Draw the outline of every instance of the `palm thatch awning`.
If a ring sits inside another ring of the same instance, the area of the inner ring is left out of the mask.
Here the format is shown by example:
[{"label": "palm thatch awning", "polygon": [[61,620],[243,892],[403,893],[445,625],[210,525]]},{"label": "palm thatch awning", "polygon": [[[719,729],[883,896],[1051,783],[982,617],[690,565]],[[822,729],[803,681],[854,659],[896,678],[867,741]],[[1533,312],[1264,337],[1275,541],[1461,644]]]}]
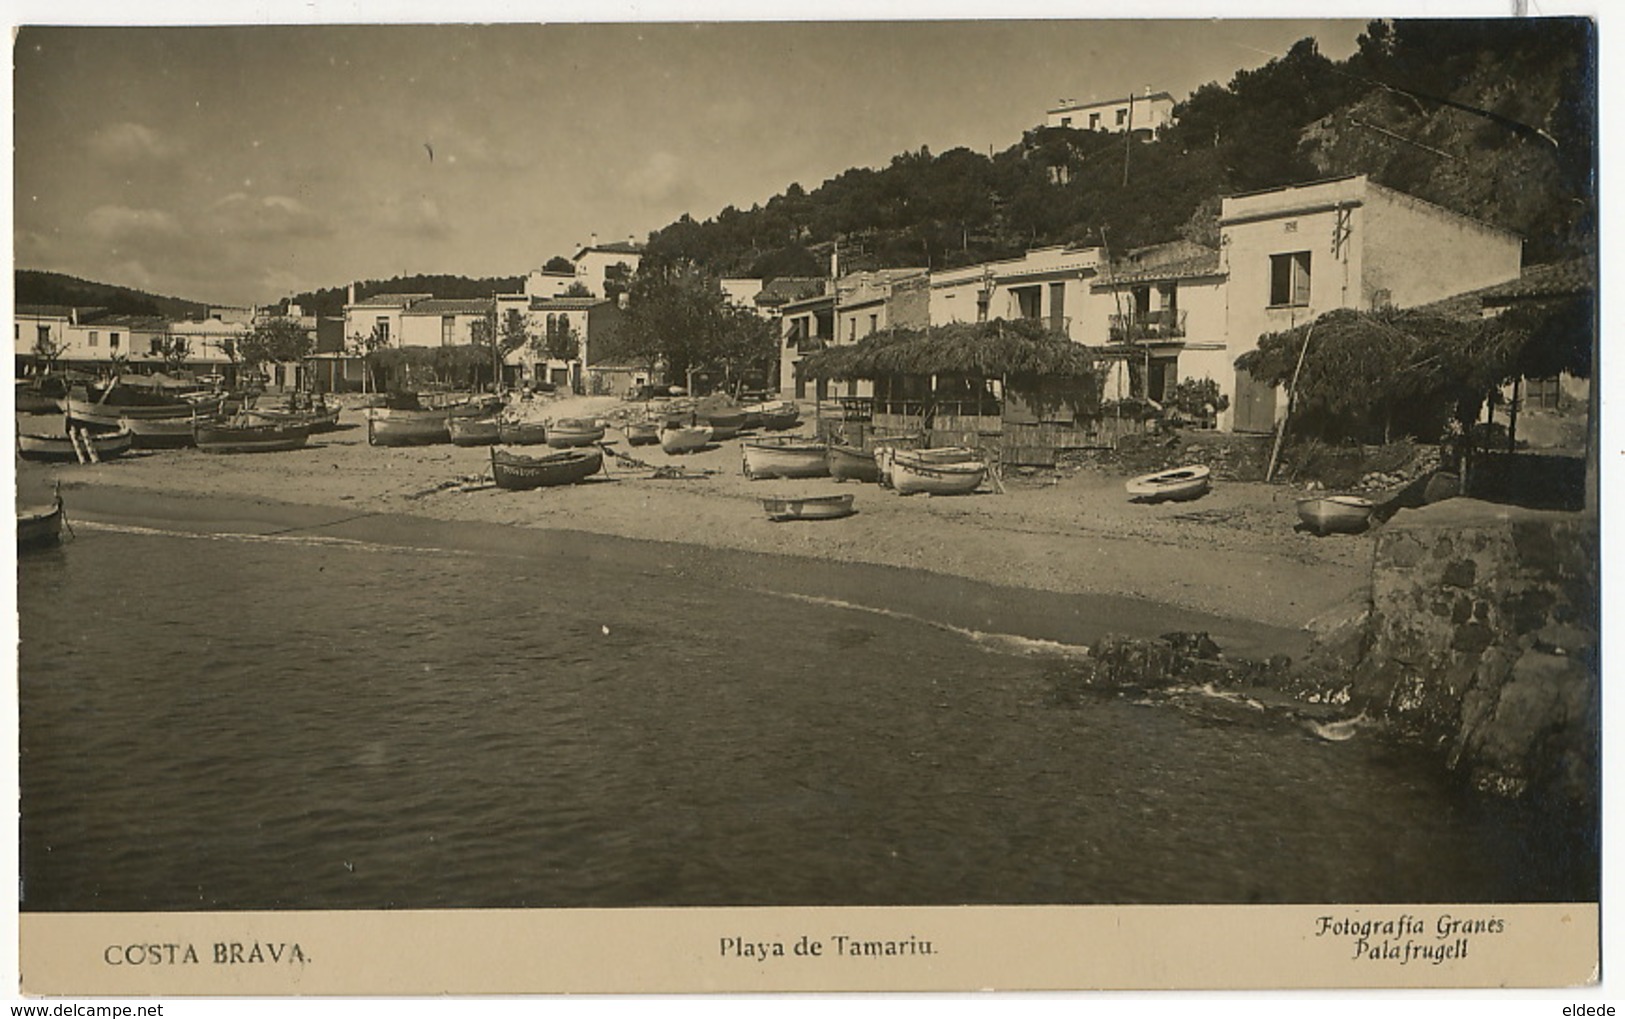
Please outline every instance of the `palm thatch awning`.
[{"label": "palm thatch awning", "polygon": [[957,375],[980,378],[1038,376],[1088,379],[1096,374],[1096,357],[1090,349],[1047,330],[1040,322],[1029,321],[976,323],[960,323],[875,334],[854,344],[831,346],[805,356],[800,363],[802,373],[808,377],[830,379],[872,379],[895,375]]}]

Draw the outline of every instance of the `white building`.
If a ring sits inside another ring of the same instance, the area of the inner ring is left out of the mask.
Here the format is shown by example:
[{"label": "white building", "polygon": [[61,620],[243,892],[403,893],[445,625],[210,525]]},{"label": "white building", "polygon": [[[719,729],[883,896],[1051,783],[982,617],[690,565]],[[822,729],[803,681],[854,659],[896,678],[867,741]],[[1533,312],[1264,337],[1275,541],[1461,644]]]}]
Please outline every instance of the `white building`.
[{"label": "white building", "polygon": [[580,248],[571,260],[575,263],[575,282],[582,284],[594,296],[603,297],[607,294],[606,285],[612,273],[624,273],[627,278],[636,272],[643,256],[644,246],[631,237],[624,241],[599,244],[595,234],[590,243]]},{"label": "white building", "polygon": [[1079,342],[1086,342],[1083,323],[1088,320],[1089,284],[1098,276],[1102,262],[1102,249],[1059,245],[1030,250],[1021,257],[932,273],[930,279],[929,321],[933,324],[1025,319],[1046,321],[1052,330]]},{"label": "white building", "polygon": [[1118,133],[1129,132],[1149,138],[1159,129],[1172,123],[1175,102],[1168,92],[1151,92],[1149,87],[1144,94],[1102,101],[1083,103],[1072,100],[1064,100],[1046,112],[1046,126]]},{"label": "white building", "polygon": [[[1374,183],[1361,174],[1224,198],[1220,215],[1221,247],[1227,272],[1227,352],[1232,361],[1256,346],[1260,336],[1308,323],[1329,310],[1416,306],[1519,278],[1523,242],[1518,235]],[[1254,381],[1246,371],[1235,371],[1230,425],[1240,431],[1270,431],[1284,407],[1275,388]]]}]

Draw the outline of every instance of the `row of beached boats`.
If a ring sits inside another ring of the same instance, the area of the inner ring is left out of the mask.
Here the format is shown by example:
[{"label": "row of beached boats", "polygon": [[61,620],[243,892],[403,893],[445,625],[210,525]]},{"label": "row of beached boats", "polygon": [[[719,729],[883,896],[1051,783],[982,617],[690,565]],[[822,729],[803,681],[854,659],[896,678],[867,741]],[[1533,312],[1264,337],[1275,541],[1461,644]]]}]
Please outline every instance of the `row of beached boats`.
[{"label": "row of beached boats", "polygon": [[989,466],[977,450],[965,447],[912,448],[902,443],[879,443],[871,450],[796,436],[747,440],[741,443],[743,472],[748,479],[833,477],[837,480],[877,483],[903,494],[957,495],[975,492],[988,478]]}]

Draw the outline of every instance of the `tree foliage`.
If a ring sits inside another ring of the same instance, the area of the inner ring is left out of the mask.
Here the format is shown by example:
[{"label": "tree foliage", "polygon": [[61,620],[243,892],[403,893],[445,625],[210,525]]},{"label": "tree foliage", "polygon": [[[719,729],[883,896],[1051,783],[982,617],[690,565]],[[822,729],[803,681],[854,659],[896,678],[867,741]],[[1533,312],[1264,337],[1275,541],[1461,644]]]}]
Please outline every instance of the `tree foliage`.
[{"label": "tree foliage", "polygon": [[682,380],[690,370],[719,370],[731,378],[770,370],[778,356],[777,336],[772,324],[749,311],[729,305],[715,279],[690,265],[657,267],[637,274],[632,281],[627,312],[621,325],[620,344],[629,354],[651,364],[664,363],[669,379]]},{"label": "tree foliage", "polygon": [[271,318],[256,324],[253,329],[236,343],[238,356],[245,365],[253,367],[268,363],[287,363],[298,362],[309,356],[314,347],[314,336],[295,320],[284,318]]},{"label": "tree foliage", "polygon": [[166,332],[158,339],[158,351],[164,362],[166,369],[172,372],[182,369],[191,355],[191,343],[187,337]]}]

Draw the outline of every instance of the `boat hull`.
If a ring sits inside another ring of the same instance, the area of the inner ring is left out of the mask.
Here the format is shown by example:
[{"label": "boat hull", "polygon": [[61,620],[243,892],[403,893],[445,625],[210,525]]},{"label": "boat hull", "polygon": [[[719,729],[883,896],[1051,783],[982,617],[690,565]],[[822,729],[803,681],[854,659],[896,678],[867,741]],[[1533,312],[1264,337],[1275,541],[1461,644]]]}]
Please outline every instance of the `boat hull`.
[{"label": "boat hull", "polygon": [[448,419],[448,430],[451,441],[454,445],[464,447],[487,446],[496,444],[500,439],[500,426],[496,418],[469,418],[453,417]]},{"label": "boat hull", "polygon": [[211,416],[220,412],[224,397],[198,401],[184,401],[154,406],[142,405],[117,405],[97,403],[92,400],[69,396],[66,400],[66,412],[71,422],[89,427],[115,430],[122,427],[121,421],[165,421],[188,420],[194,416]]},{"label": "boat hull", "polygon": [[1301,522],[1309,529],[1319,535],[1334,533],[1357,533],[1369,527],[1374,505],[1370,500],[1349,496],[1325,496],[1298,500],[1297,511]]},{"label": "boat hull", "polygon": [[907,458],[898,457],[893,460],[891,470],[892,486],[900,494],[961,495],[973,493],[986,478],[987,470],[986,464],[981,462],[964,462],[933,464]]},{"label": "boat hull", "polygon": [[450,441],[448,421],[445,411],[409,411],[378,409],[372,411],[368,419],[368,441],[371,446],[407,446],[445,443]]},{"label": "boat hull", "polygon": [[853,507],[854,496],[846,495],[807,497],[761,497],[760,502],[769,519],[775,521],[836,519],[852,515],[855,511]]},{"label": "boat hull", "polygon": [[806,441],[775,443],[747,442],[742,444],[743,471],[746,477],[753,480],[769,478],[803,478],[828,476],[830,472],[826,446],[822,443]]},{"label": "boat hull", "polygon": [[195,430],[195,440],[199,449],[211,453],[245,453],[290,451],[304,447],[308,441],[309,429],[301,426],[265,425],[227,425],[199,424]]},{"label": "boat hull", "polygon": [[1200,465],[1194,465],[1145,475],[1132,479],[1125,484],[1126,490],[1134,500],[1147,502],[1176,501],[1188,501],[1206,494],[1210,486],[1210,468]]},{"label": "boat hull", "polygon": [[308,411],[289,411],[250,409],[241,412],[243,417],[257,424],[274,424],[292,426],[304,426],[313,433],[331,431],[337,427],[340,410],[336,407],[324,410]]},{"label": "boat hull", "polygon": [[712,441],[721,441],[736,437],[745,426],[746,417],[743,411],[723,414],[713,414],[706,417],[705,422],[712,430]]},{"label": "boat hull", "polygon": [[121,426],[132,434],[134,447],[146,449],[187,447],[194,444],[194,429],[196,421],[193,417],[169,419],[145,419],[121,418]]},{"label": "boat hull", "polygon": [[63,523],[63,510],[61,501],[58,497],[52,506],[20,509],[17,515],[17,546],[20,551],[53,547],[60,543]]},{"label": "boat hull", "polygon": [[595,423],[572,419],[566,419],[554,423],[548,427],[545,441],[548,446],[559,449],[569,449],[590,446],[602,440],[605,434],[605,428]]},{"label": "boat hull", "polygon": [[709,444],[712,438],[712,429],[706,426],[688,427],[666,428],[659,432],[659,442],[663,451],[669,455],[677,455],[695,452]]},{"label": "boat hull", "polygon": [[524,446],[543,445],[546,441],[547,430],[545,425],[540,423],[499,422],[499,441],[504,445]]},{"label": "boat hull", "polygon": [[[79,460],[72,439],[69,435],[19,435],[17,441],[19,454],[26,460],[67,462]],[[123,455],[133,447],[133,436],[126,429],[115,432],[86,433],[85,439],[90,443],[98,459],[107,459]]]},{"label": "boat hull", "polygon": [[653,422],[627,423],[623,428],[628,444],[634,446],[659,444],[660,440],[660,428],[658,424]]},{"label": "boat hull", "polygon": [[572,450],[541,457],[529,457],[494,449],[491,451],[493,479],[498,488],[511,491],[525,490],[576,483],[595,474],[602,468],[603,454],[601,450]]},{"label": "boat hull", "polygon": [[851,480],[863,482],[878,482],[880,478],[880,468],[873,454],[858,448],[833,444],[828,447],[827,458],[830,476],[838,480]]}]

